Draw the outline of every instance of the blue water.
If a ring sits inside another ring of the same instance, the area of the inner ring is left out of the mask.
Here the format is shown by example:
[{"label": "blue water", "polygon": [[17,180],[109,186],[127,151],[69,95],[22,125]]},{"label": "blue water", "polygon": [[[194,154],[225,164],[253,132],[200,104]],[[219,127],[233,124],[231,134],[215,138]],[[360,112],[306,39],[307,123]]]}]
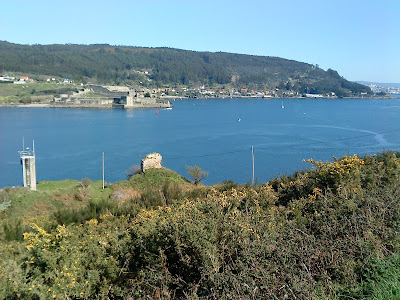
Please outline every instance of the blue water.
[{"label": "blue water", "polygon": [[[22,170],[17,150],[21,150],[23,136],[27,147],[35,139],[37,176],[38,181],[88,178],[99,181],[102,177],[102,152],[105,152],[106,181],[111,182],[125,179],[125,172],[133,165],[140,165],[140,161],[147,153],[158,152],[163,156],[163,165],[187,177],[186,165],[198,165],[210,175],[204,180],[207,185],[230,179],[240,183],[250,182],[252,173],[251,146],[255,148],[255,176],[258,182],[264,182],[276,176],[287,174],[311,166],[302,159],[331,160],[333,156],[339,157],[346,154],[370,154],[386,150],[400,150],[400,99],[380,100],[351,99],[347,100],[281,99],[195,99],[190,100],[175,100],[173,110],[161,110],[157,116],[155,109],[133,110],[30,108],[0,108],[0,187],[22,185]],[[280,108],[283,100],[284,109]]]}]

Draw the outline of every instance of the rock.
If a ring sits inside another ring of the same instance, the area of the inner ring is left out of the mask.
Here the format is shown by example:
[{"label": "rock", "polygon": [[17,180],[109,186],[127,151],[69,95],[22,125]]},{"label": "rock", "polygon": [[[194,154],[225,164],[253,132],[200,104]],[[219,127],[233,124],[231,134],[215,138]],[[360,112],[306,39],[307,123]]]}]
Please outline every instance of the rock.
[{"label": "rock", "polygon": [[153,153],[146,155],[146,157],[145,158],[141,160],[141,168],[142,172],[146,172],[144,171],[151,168],[162,168],[162,156],[158,153]]},{"label": "rock", "polygon": [[128,197],[127,198],[127,193],[124,192],[126,191],[119,190],[114,192],[110,195],[110,198],[115,201],[125,201]]}]

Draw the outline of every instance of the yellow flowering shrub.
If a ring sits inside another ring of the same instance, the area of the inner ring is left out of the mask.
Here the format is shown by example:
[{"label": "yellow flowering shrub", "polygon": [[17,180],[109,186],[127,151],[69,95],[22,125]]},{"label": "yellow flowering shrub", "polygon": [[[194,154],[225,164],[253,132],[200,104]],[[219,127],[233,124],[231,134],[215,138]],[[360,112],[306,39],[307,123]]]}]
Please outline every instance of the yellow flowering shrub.
[{"label": "yellow flowering shrub", "polygon": [[[72,220],[83,220],[76,223],[57,225],[54,220],[61,216],[31,217],[23,219],[23,240],[6,240],[0,231],[0,299],[88,299],[92,298],[163,299],[181,298],[198,299],[270,299],[367,298],[372,295],[370,289],[363,287],[377,271],[376,263],[399,254],[398,234],[400,221],[400,163],[396,155],[387,153],[376,157],[346,156],[329,163],[311,162],[316,166],[312,170],[278,178],[259,186],[233,184],[204,188],[198,197],[188,197],[169,206],[159,199],[146,209],[139,210],[137,205],[124,215],[112,205],[94,218],[87,218],[87,214]],[[386,282],[398,278],[393,268]],[[84,212],[92,212],[88,206]]]}]

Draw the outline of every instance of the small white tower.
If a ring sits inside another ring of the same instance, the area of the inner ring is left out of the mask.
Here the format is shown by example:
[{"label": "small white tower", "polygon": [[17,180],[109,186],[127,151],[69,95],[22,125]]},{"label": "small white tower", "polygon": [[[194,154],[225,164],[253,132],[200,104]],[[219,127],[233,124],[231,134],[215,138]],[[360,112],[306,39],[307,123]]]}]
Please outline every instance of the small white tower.
[{"label": "small white tower", "polygon": [[23,181],[24,187],[29,187],[31,190],[36,191],[36,174],[35,159],[34,140],[33,143],[33,150],[28,147],[24,150],[22,151],[18,151],[20,155],[21,159],[21,163],[23,167]]}]

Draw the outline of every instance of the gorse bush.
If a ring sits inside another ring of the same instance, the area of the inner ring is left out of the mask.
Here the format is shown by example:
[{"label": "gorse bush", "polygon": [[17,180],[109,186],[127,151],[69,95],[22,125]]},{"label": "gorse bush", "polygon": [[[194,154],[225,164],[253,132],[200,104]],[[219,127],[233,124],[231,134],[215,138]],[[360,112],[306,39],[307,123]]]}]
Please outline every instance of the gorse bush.
[{"label": "gorse bush", "polygon": [[116,202],[110,206],[107,201],[88,205],[83,211],[84,218],[66,216],[44,219],[33,218],[25,221],[31,226],[23,234],[24,240],[0,243],[0,294],[4,298],[44,299],[51,298],[97,298],[166,299],[176,298],[235,299],[336,299],[344,298],[365,299],[396,299],[400,293],[399,279],[400,163],[397,153],[386,152],[375,156],[346,156],[329,163],[314,162],[310,170],[287,177],[277,178],[266,184],[254,186],[243,186],[228,182],[214,187],[204,187],[185,192],[173,182],[144,190],[141,196],[128,201]]},{"label": "gorse bush", "polygon": [[23,240],[23,233],[29,231],[30,228],[24,225],[21,219],[21,218],[11,218],[6,220],[2,223],[4,238],[7,241],[19,240]]},{"label": "gorse bush", "polygon": [[88,203],[88,205],[83,208],[79,209],[66,209],[58,210],[55,214],[54,212],[54,217],[58,224],[62,225],[63,224],[69,224],[73,223],[82,224],[86,221],[93,219],[98,219],[102,215],[109,213],[114,213],[118,212],[118,204],[114,201],[107,199],[102,199],[99,201],[95,201],[93,200]]}]

